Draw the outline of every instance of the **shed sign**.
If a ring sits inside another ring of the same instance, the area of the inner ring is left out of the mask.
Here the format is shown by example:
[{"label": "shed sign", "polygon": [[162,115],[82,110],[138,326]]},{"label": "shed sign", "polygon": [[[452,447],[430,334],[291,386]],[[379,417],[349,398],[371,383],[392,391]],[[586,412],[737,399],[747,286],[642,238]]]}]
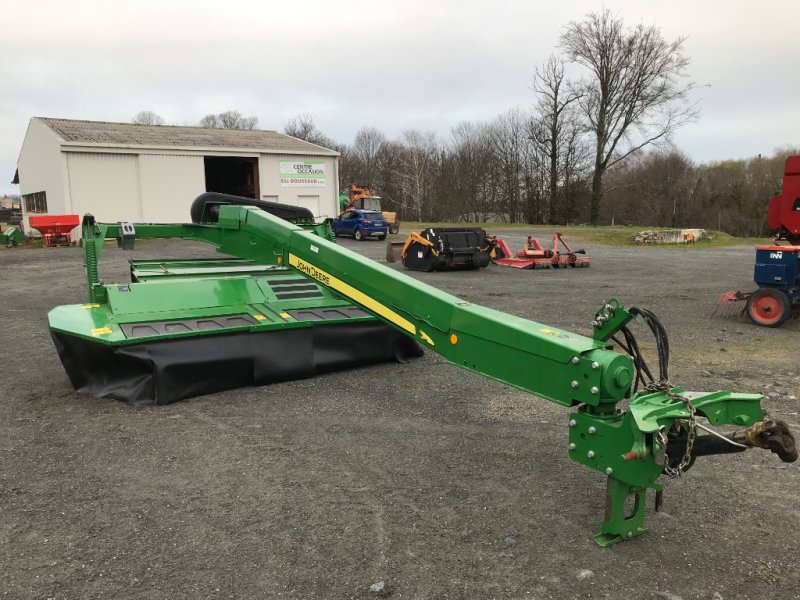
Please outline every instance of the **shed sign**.
[{"label": "shed sign", "polygon": [[324,161],[315,161],[280,161],[280,178],[282,187],[324,187],[326,184],[326,166]]}]

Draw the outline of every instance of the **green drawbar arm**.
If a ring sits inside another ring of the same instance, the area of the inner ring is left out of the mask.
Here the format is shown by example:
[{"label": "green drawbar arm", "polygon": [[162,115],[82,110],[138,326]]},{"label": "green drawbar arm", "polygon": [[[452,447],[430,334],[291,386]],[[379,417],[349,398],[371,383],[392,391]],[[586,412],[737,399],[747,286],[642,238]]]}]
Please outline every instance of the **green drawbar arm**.
[{"label": "green drawbar arm", "polygon": [[[690,429],[694,435],[694,414],[707,417],[712,425],[732,424],[752,428],[760,426],[766,417],[760,406],[761,395],[724,392],[701,393],[669,388],[632,394],[634,367],[631,356],[613,351],[607,340],[633,317],[614,299],[604,304],[595,318],[596,338],[589,338],[467,302],[341,247],[314,232],[252,207],[221,205],[218,222],[211,224],[177,225],[136,225],[137,237],[178,237],[208,242],[227,255],[293,268],[354,302],[455,365],[518,388],[567,407],[576,407],[569,415],[569,454],[574,460],[607,475],[606,517],[596,540],[603,547],[644,533],[645,489],[655,489],[659,500],[662,487],[656,480],[669,468],[668,441],[677,431]],[[102,225],[89,235],[96,238],[117,237],[121,225]],[[691,466],[688,449],[681,472]],[[628,400],[627,411],[617,407],[622,400]],[[755,437],[750,436],[748,445],[759,445]]]}]

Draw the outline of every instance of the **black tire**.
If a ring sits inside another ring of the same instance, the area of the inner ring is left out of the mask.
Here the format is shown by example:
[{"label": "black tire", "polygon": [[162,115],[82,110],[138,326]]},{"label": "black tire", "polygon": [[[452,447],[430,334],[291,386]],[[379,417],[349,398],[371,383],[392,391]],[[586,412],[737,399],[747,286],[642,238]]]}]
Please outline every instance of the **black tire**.
[{"label": "black tire", "polygon": [[363,241],[365,239],[360,229],[355,229],[353,236],[355,240],[359,241]]},{"label": "black tire", "polygon": [[760,288],[751,294],[747,301],[746,307],[746,311],[751,320],[756,324],[761,326],[773,328],[778,327],[786,321],[791,313],[791,303],[787,294],[778,289],[772,288]]},{"label": "black tire", "polygon": [[389,233],[392,234],[397,234],[399,231],[399,223],[394,223],[389,226]]},{"label": "black tire", "polygon": [[401,335],[396,338],[392,344],[392,350],[395,360],[399,363],[408,363],[412,358],[416,358],[424,355],[424,351],[421,345],[415,341],[405,336]]},{"label": "black tire", "polygon": [[380,235],[376,238],[381,241],[382,241],[386,239],[386,235]]}]

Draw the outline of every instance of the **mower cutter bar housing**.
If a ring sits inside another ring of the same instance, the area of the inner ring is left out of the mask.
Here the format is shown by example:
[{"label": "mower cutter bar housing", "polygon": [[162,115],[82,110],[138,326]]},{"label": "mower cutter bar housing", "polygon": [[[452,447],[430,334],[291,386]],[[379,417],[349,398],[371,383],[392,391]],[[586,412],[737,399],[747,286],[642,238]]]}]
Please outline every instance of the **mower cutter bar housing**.
[{"label": "mower cutter bar housing", "polygon": [[49,314],[51,335],[63,365],[74,388],[81,393],[139,404],[164,404],[204,394],[242,387],[292,380],[392,360],[404,362],[423,353],[418,343],[306,276],[285,267],[260,264],[246,259],[218,259],[131,261],[131,284],[104,284],[107,302],[55,307]]}]

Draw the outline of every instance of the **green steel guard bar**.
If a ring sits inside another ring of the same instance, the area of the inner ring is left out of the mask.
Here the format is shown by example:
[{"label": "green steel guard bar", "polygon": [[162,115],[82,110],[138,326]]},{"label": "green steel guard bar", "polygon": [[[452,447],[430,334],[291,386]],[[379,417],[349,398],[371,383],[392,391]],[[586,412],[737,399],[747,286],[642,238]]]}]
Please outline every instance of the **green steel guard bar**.
[{"label": "green steel guard bar", "polygon": [[[176,225],[136,224],[135,237],[173,237],[208,242],[226,255],[293,268],[341,294],[459,367],[481,374],[568,407],[577,407],[569,417],[569,457],[607,476],[606,516],[596,540],[603,547],[644,533],[645,494],[648,487],[660,494],[662,486],[657,480],[665,469],[667,432],[686,426],[692,408],[715,425],[732,424],[750,428],[766,418],[760,406],[761,395],[725,392],[687,393],[678,388],[632,394],[634,367],[631,356],[613,351],[607,340],[633,317],[614,299],[604,304],[596,317],[594,339],[472,304],[345,249],[328,240],[325,226],[300,227],[252,207],[221,206],[218,223]],[[104,239],[122,237],[124,225],[96,224],[90,219],[84,226],[91,302],[104,302],[104,289],[97,279],[96,260]],[[617,404],[628,399],[628,409],[622,412]]]}]

